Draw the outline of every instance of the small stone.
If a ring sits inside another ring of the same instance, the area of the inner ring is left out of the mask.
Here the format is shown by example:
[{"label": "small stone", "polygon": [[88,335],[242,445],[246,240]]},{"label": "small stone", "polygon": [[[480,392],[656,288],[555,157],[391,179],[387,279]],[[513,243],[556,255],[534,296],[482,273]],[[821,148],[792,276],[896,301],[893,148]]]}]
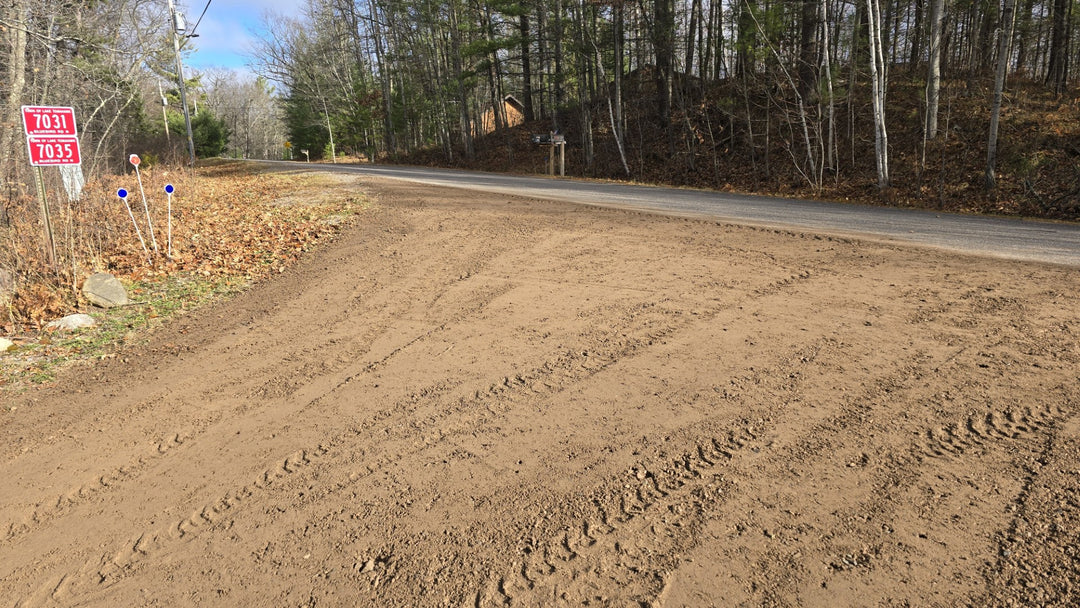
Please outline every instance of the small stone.
[{"label": "small stone", "polygon": [[73,314],[51,322],[47,324],[46,328],[61,331],[72,331],[83,328],[96,326],[97,322],[93,318],[85,314]]},{"label": "small stone", "polygon": [[646,469],[642,467],[637,470],[636,476],[638,480],[643,480],[647,477],[648,473]]},{"label": "small stone", "polygon": [[368,573],[374,571],[375,567],[375,559],[368,559],[364,564],[360,572],[363,573]]},{"label": "small stone", "polygon": [[85,279],[82,292],[84,296],[91,304],[104,308],[109,308],[126,305],[130,303],[127,293],[121,282],[109,273],[97,273]]},{"label": "small stone", "polygon": [[14,347],[14,343],[12,341],[5,338],[0,338],[0,353],[3,353]]}]

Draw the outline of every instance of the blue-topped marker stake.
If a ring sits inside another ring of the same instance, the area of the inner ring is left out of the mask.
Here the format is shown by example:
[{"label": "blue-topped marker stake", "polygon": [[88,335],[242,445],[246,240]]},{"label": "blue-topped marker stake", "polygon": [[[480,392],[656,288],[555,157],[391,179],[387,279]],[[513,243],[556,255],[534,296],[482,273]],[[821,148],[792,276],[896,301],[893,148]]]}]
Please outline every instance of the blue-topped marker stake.
[{"label": "blue-topped marker stake", "polygon": [[129,157],[129,161],[135,168],[137,179],[139,185],[141,198],[143,203],[149,230],[153,246],[156,252],[159,250],[154,233],[146,199],[140,174],[139,167],[141,160],[138,155],[132,153]]},{"label": "blue-topped marker stake", "polygon": [[173,184],[165,184],[164,191],[166,192],[168,204],[167,205],[168,220],[167,235],[167,255],[171,260],[171,234],[172,230],[171,225],[171,203],[172,195],[175,190]]},{"label": "blue-topped marker stake", "polygon": [[123,201],[135,228],[137,234],[143,249],[147,257],[148,263],[151,263],[150,254],[141,233],[127,199],[129,193],[124,189],[122,188],[117,190],[117,196]]}]

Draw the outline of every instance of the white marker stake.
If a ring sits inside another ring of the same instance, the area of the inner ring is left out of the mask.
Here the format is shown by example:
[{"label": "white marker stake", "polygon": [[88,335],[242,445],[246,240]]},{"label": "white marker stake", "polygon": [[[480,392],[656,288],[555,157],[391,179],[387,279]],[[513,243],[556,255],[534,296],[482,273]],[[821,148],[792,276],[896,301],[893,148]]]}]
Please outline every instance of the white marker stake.
[{"label": "white marker stake", "polygon": [[141,196],[148,224],[148,228],[155,251],[159,251],[159,249],[152,226],[151,218],[149,213],[147,201],[144,193],[139,167],[141,160],[137,155],[133,154],[129,156],[129,161],[135,168]]},{"label": "white marker stake", "polygon": [[146,255],[148,263],[152,263],[149,252],[133,214],[127,199],[129,193],[124,189],[119,189],[117,192],[117,196],[123,201],[136,230],[138,237]]},{"label": "white marker stake", "polygon": [[174,192],[174,188],[172,184],[167,184],[164,188],[167,195],[168,222],[167,237],[167,255],[171,260],[171,235],[172,231],[171,226],[171,205],[172,193]]}]

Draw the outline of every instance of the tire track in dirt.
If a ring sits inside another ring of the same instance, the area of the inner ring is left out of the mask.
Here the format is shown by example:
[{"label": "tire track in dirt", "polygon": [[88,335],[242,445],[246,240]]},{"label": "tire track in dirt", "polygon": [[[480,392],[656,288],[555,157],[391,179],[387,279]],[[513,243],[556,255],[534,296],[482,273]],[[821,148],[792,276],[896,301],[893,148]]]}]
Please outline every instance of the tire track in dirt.
[{"label": "tire track in dirt", "polygon": [[[414,444],[417,436],[423,437],[424,448],[471,432],[486,419],[502,415],[514,408],[520,399],[539,400],[603,371],[624,358],[636,354],[689,325],[692,321],[670,313],[647,301],[621,310],[621,321],[592,338],[586,349],[580,345],[528,372],[516,373],[441,411],[437,417],[416,415],[417,404],[429,401],[412,396],[363,423],[307,449],[301,449],[266,470],[254,481],[231,490],[165,527],[141,531],[116,550],[46,583],[41,589],[59,590],[61,595],[88,585],[111,585],[125,577],[145,559],[168,551],[175,543],[187,541],[211,529],[223,517],[235,517],[252,497],[264,493],[295,473],[309,468],[314,464],[328,470],[350,451],[348,447],[354,438],[370,439],[371,432],[381,425],[386,430],[379,443],[406,442]],[[334,394],[360,375],[374,370],[440,328],[435,328],[350,376],[295,412],[311,411],[314,405],[333,399]],[[399,461],[402,453],[367,454],[360,467],[367,472],[337,484],[337,491],[373,475],[388,465]],[[764,289],[769,295],[808,278],[810,273],[797,273],[777,281],[777,289]],[[696,320],[713,316],[730,305],[716,302],[712,308]],[[417,417],[408,424],[387,425],[391,418],[399,419]],[[647,328],[643,336],[629,337],[635,328]],[[610,320],[614,310],[602,315]],[[338,458],[326,459],[334,451]]]},{"label": "tire track in dirt", "polygon": [[[803,541],[799,555],[784,550],[781,542],[758,564],[751,603],[765,603],[795,598],[810,604],[828,602],[857,605],[896,593],[879,571],[932,554],[918,544],[935,543],[935,533],[920,533],[914,544],[896,535],[902,531],[914,534],[926,512],[912,510],[919,491],[930,487],[945,500],[992,500],[1004,508],[1009,504],[1007,489],[1005,496],[980,495],[979,487],[989,479],[1009,479],[1008,473],[988,473],[1015,454],[1022,457],[1073,415],[1069,394],[1076,390],[1065,385],[1049,388],[1030,404],[1003,405],[986,398],[988,406],[977,413],[952,414],[954,422],[923,425],[911,442],[896,442],[894,433],[875,439],[883,430],[904,428],[927,418],[922,407],[933,403],[935,412],[944,407],[926,385],[925,378],[966,374],[972,361],[956,361],[963,349],[934,356],[918,351],[904,355],[900,373],[872,383],[862,396],[847,399],[840,414],[807,431],[805,440],[777,460],[777,465],[756,472],[759,479],[784,479],[789,463],[802,463],[793,483],[813,470],[826,470],[821,461],[844,458],[856,478],[866,479],[855,486],[839,486],[846,492],[865,486],[866,498],[842,506],[832,514],[843,524],[834,529],[815,552]],[[823,521],[828,517],[808,517],[815,505],[797,499],[788,505],[791,515],[764,519],[779,522],[780,532],[765,523],[766,535],[777,534],[779,539],[806,535],[800,521]],[[964,534],[970,534],[975,552],[994,529],[978,528],[983,521],[976,518],[954,530],[952,541],[964,546]],[[815,586],[811,580],[817,573],[807,567],[807,558],[826,565],[830,592],[806,593]],[[948,469],[969,472],[955,479],[942,475],[941,460],[952,461]],[[929,596],[908,596],[915,603],[930,601]],[[952,559],[972,559],[952,550]],[[851,440],[855,437],[867,438],[863,446]],[[977,392],[967,400],[980,400]],[[991,390],[990,386],[979,385],[981,390]],[[749,510],[745,505],[734,512]]]},{"label": "tire track in dirt", "polygon": [[[241,394],[234,407],[196,425],[184,428],[159,442],[150,446],[124,464],[104,471],[85,475],[88,480],[63,491],[55,501],[43,500],[38,502],[20,518],[0,527],[5,533],[4,541],[9,541],[69,511],[71,507],[102,499],[103,495],[124,484],[132,482],[174,446],[197,437],[220,420],[243,414],[266,403],[278,403],[296,391],[276,391],[244,388],[250,381],[226,382]],[[435,293],[435,300],[441,299],[455,287],[463,284],[481,268],[484,260],[494,257],[489,253],[474,254],[463,263],[469,269],[460,274],[454,274],[441,284],[421,283],[415,281],[403,287],[398,284],[408,282],[403,278],[380,290],[379,297],[385,302],[375,313],[374,323],[368,325],[366,335],[337,357],[339,365],[326,369],[325,365],[320,365],[320,373],[331,375],[369,351],[371,342],[388,329],[416,303],[405,294],[422,284]],[[381,359],[370,364],[360,373],[369,373],[410,347],[452,323],[458,322],[478,313],[488,304],[511,289],[512,284],[467,289],[467,299],[446,301],[444,308],[452,313],[442,324],[398,347]],[[288,355],[286,362],[259,369],[252,368],[243,373],[243,378],[270,377],[276,385],[287,384],[299,388],[310,383],[310,367],[326,360],[326,343],[308,347],[299,355]],[[177,390],[183,392],[182,387],[172,387],[132,408],[131,413],[172,410],[160,407],[165,394]],[[220,393],[224,387],[208,388],[200,386],[204,401],[215,401],[206,394]],[[297,370],[297,359],[308,361]],[[495,252],[505,251],[510,245],[504,244]],[[202,378],[191,380],[193,388]],[[292,415],[300,414],[306,408],[302,408]],[[353,374],[346,382],[360,374]],[[317,405],[317,400],[306,407]],[[429,309],[428,315],[437,314]]]},{"label": "tire track in dirt", "polygon": [[[873,411],[882,406],[864,405],[879,396],[900,393],[907,387],[917,386],[921,374],[932,361],[924,352],[905,352],[895,363],[895,369],[879,369],[878,376],[858,393],[847,395],[831,414],[810,423],[790,414],[791,407],[803,407],[799,398],[787,403],[761,403],[749,414],[761,421],[754,427],[764,436],[788,437],[781,445],[756,443],[753,450],[738,453],[729,476],[734,486],[725,502],[716,504],[705,520],[726,530],[720,554],[709,558],[741,562],[744,566],[731,568],[746,577],[740,586],[738,579],[727,582],[731,605],[769,605],[801,595],[799,590],[813,574],[806,568],[817,560],[852,566],[866,561],[858,547],[853,551],[840,534],[817,531],[819,523],[842,515],[831,502],[818,502],[816,484],[804,485],[815,477],[806,471],[820,467],[822,461],[834,461],[853,448],[850,438],[871,436],[875,427]],[[820,365],[833,367],[853,355],[850,345],[830,342],[828,356],[821,356]],[[632,598],[644,605],[660,605],[675,577],[664,574],[665,585],[644,596]],[[799,554],[786,547],[787,539],[820,535],[816,542],[801,542]],[[848,463],[849,471],[858,471],[866,462]],[[804,597],[801,601],[813,606],[819,603]],[[792,386],[792,395],[798,397],[799,386]],[[681,564],[677,562],[668,572],[676,571]],[[830,601],[844,603],[839,596]],[[777,373],[769,376],[777,383]]]},{"label": "tire track in dirt", "polygon": [[[740,412],[741,419],[725,430],[709,422],[680,431],[681,437],[666,437],[664,452],[675,451],[677,456],[645,458],[633,469],[593,490],[585,515],[550,515],[560,528],[555,534],[535,535],[525,543],[525,557],[488,581],[474,599],[477,606],[572,605],[595,601],[603,605],[646,605],[662,595],[667,582],[665,574],[675,568],[683,552],[693,546],[701,527],[733,493],[738,493],[737,469],[732,466],[733,459],[746,452],[759,453],[766,448],[773,423],[768,421],[783,408],[766,405]],[[749,383],[767,382],[769,378],[791,378],[803,367],[813,363],[828,339],[821,339],[800,346],[770,367],[756,369],[748,379]],[[718,389],[713,400],[717,405],[726,398]],[[535,540],[540,536],[554,536],[549,540]]]},{"label": "tire track in dirt", "polygon": [[1080,572],[1077,560],[1077,548],[1080,544],[1080,477],[1074,466],[1080,456],[1080,422],[1074,417],[1056,427],[1045,440],[1041,450],[1023,465],[1026,474],[1023,489],[1012,507],[1013,516],[1008,527],[996,535],[997,557],[986,572],[987,588],[985,593],[972,598],[972,604],[987,606],[1003,606],[1030,605],[1061,606],[1076,605],[1080,598],[1080,590],[1075,583]]},{"label": "tire track in dirt", "polygon": [[915,449],[916,455],[927,457],[939,457],[962,456],[967,453],[990,447],[993,443],[1035,437],[1050,432],[1054,426],[1066,420],[1073,413],[1063,404],[1045,404],[1040,408],[1022,406],[1018,408],[993,409],[989,411],[966,415],[953,423],[927,430]]},{"label": "tire track in dirt", "polygon": [[191,436],[174,433],[164,438],[144,454],[128,464],[110,470],[98,476],[94,476],[90,481],[61,493],[53,503],[38,503],[19,521],[10,522],[6,527],[7,531],[4,541],[10,541],[21,535],[29,532],[35,527],[46,523],[53,518],[61,516],[69,509],[98,498],[114,486],[134,480],[158,459],[173,449],[188,440]]}]

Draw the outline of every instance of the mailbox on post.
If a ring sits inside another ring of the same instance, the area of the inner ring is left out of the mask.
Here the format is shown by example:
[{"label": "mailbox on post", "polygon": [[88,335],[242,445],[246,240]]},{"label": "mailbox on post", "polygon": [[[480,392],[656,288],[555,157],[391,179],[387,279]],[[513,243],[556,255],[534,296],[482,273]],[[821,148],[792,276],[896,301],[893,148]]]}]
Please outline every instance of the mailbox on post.
[{"label": "mailbox on post", "polygon": [[565,176],[565,146],[566,144],[565,135],[559,133],[552,132],[545,134],[533,134],[531,138],[533,144],[551,146],[549,157],[549,174],[555,175],[555,148],[558,147],[559,151],[559,163],[560,167],[559,172],[559,176]]}]

